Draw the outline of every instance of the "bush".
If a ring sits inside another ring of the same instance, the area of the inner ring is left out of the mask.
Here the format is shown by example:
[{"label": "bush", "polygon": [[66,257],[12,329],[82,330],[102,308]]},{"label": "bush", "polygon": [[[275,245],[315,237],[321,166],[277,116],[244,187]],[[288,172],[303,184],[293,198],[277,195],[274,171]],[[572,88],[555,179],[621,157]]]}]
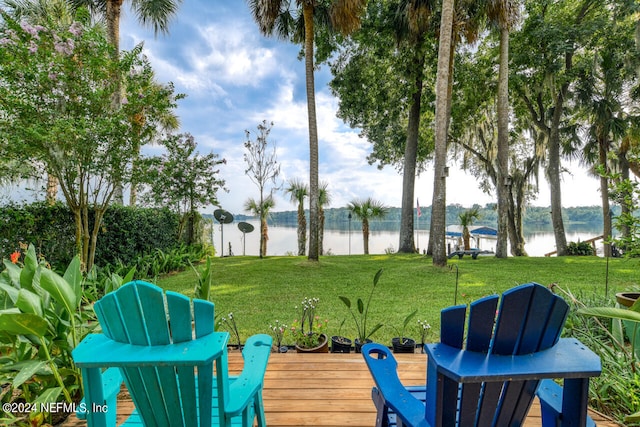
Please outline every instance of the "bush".
[{"label": "bush", "polygon": [[[148,256],[159,250],[164,254],[180,248],[181,240],[179,234],[179,216],[167,209],[156,209],[116,206],[112,206],[106,211],[97,243],[95,264],[100,266],[113,265],[133,266],[140,257]],[[10,205],[0,208],[0,258],[8,258],[9,254],[19,249],[21,243],[34,245],[37,253],[45,254],[55,270],[62,270],[71,261],[76,253],[74,220],[71,212],[65,204],[59,203],[50,206],[43,202],[39,202],[21,206]]]},{"label": "bush", "polygon": [[585,242],[570,242],[567,246],[567,254],[575,256],[590,256],[595,255],[595,251],[591,243]]}]

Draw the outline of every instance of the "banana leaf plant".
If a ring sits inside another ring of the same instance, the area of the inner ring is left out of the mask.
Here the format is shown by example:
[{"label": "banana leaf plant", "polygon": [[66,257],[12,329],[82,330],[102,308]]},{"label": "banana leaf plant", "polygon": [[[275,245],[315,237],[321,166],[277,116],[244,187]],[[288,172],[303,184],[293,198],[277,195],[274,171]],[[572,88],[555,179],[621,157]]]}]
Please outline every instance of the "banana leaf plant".
[{"label": "banana leaf plant", "polygon": [[30,244],[24,254],[24,261],[19,264],[19,256],[12,256],[12,260],[3,260],[5,269],[0,275],[0,383],[8,383],[12,386],[1,397],[3,402],[18,397],[34,404],[57,402],[62,396],[66,402],[72,402],[82,395],[80,373],[74,365],[71,352],[92,326],[87,321],[94,318],[91,308],[83,308],[83,279],[79,257],[74,258],[62,276],[51,270],[44,259],[38,260],[34,246]]}]

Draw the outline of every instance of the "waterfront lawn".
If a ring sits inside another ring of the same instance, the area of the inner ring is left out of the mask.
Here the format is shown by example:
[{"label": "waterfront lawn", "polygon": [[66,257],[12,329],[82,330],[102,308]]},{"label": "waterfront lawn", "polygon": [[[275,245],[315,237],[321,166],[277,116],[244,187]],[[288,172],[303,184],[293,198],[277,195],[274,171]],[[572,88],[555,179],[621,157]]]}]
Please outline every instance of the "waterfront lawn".
[{"label": "waterfront lawn", "polygon": [[[380,322],[386,325],[371,338],[387,345],[400,327],[406,315],[417,309],[418,313],[411,325],[411,336],[420,339],[417,320],[425,320],[431,324],[433,330],[426,341],[438,340],[439,311],[448,305],[467,303],[486,295],[501,292],[515,285],[532,281],[547,285],[554,283],[577,296],[606,303],[605,291],[611,299],[616,292],[638,287],[640,259],[607,259],[596,257],[543,257],[497,259],[493,257],[451,259],[445,268],[433,267],[430,258],[419,255],[386,254],[379,255],[325,256],[317,263],[311,263],[304,257],[289,256],[260,258],[239,256],[213,259],[211,299],[215,304],[216,316],[225,316],[232,312],[243,342],[252,334],[268,332],[268,328],[277,320],[288,325],[300,317],[296,308],[306,296],[320,298],[317,314],[324,320],[328,320],[326,332],[330,335],[337,334],[342,320],[347,319],[340,334],[355,338],[355,328],[353,320],[338,296],[343,295],[354,301],[359,297],[366,300],[370,292],[374,275],[381,268],[385,269],[372,297],[368,327]],[[158,286],[192,296],[197,279],[193,269],[159,278]],[[290,335],[285,337],[285,343],[292,344]],[[458,291],[456,295],[456,276]]]}]

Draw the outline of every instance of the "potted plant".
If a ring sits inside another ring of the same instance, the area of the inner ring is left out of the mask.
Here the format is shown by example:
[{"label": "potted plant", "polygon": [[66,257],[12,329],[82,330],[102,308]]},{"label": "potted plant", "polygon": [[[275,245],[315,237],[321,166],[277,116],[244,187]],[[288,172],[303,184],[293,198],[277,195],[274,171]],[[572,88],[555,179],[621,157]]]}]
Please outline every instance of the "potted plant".
[{"label": "potted plant", "polygon": [[322,322],[316,314],[316,311],[319,300],[318,298],[308,298],[304,297],[301,306],[301,315],[298,328],[298,320],[295,320],[291,329],[295,337],[295,346],[297,352],[315,352],[324,353],[328,352],[328,336],[321,331],[326,325],[326,321]]},{"label": "potted plant", "polygon": [[278,320],[275,320],[274,325],[269,324],[269,329],[272,336],[274,340],[274,348],[278,353],[282,353],[287,352],[287,347],[282,345],[284,335],[288,327],[286,324],[282,323]]},{"label": "potted plant", "polygon": [[346,306],[354,320],[357,331],[357,336],[355,342],[355,349],[356,353],[360,353],[361,346],[366,342],[370,342],[369,338],[384,325],[380,323],[376,324],[373,328],[369,329],[367,328],[368,312],[373,293],[381,275],[384,269],[380,269],[374,276],[372,288],[366,303],[366,305],[360,297],[356,302],[357,317],[352,307],[351,300],[347,297],[343,296],[339,296],[340,299]]},{"label": "potted plant", "polygon": [[[407,315],[404,320],[402,328],[398,337],[392,338],[392,346],[394,353],[415,353],[415,340],[411,338],[405,337],[405,331],[408,324],[417,313],[417,310],[415,310]],[[396,331],[398,331],[395,327]]]},{"label": "potted plant", "polygon": [[343,319],[341,323],[338,331],[338,335],[331,336],[332,343],[331,348],[331,353],[350,353],[352,343],[351,339],[345,337],[341,335],[341,331],[346,319]]}]

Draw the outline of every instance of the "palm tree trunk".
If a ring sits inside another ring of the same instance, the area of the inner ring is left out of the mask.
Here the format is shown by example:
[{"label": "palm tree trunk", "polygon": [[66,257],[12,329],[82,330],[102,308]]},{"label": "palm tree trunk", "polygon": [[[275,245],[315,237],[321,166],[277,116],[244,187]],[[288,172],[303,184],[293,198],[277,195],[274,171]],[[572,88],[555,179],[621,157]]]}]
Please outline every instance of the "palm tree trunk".
[{"label": "palm tree trunk", "polygon": [[46,200],[47,204],[51,206],[56,202],[57,198],[59,182],[57,177],[49,172],[47,175],[47,179]]},{"label": "palm tree trunk", "polygon": [[369,224],[367,218],[363,218],[362,221],[363,242],[364,248],[364,254],[367,255],[369,254]]},{"label": "palm tree trunk", "polygon": [[305,67],[309,133],[310,161],[310,187],[309,198],[310,202],[309,215],[309,248],[308,259],[314,261],[319,261],[319,246],[318,242],[319,230],[318,206],[319,202],[318,155],[318,140],[315,97],[314,68],[314,28],[313,15],[314,9],[313,2],[306,0],[303,6],[303,11],[305,30]]},{"label": "palm tree trunk", "polygon": [[[119,55],[119,25],[123,0],[106,0],[106,14],[107,36],[109,41],[113,47],[113,59],[118,61]],[[114,110],[119,110],[121,103],[121,75],[112,76],[117,84],[112,99],[112,106]],[[115,183],[115,189],[113,197],[113,202],[122,205],[124,201],[123,190],[123,183],[120,181]]]},{"label": "palm tree trunk", "polygon": [[509,167],[508,163],[509,155],[509,131],[508,127],[509,121],[508,80],[509,34],[509,30],[504,25],[500,30],[500,44],[499,67],[497,109],[498,133],[497,142],[497,161],[498,165],[497,170],[498,174],[497,179],[498,217],[497,231],[496,254],[496,258],[506,258],[508,254],[508,247],[509,193]]},{"label": "palm tree trunk", "polygon": [[306,248],[306,221],[304,212],[304,208],[302,204],[303,203],[299,203],[297,217],[298,215],[298,228],[297,232],[298,238],[298,256],[304,256]]},{"label": "palm tree trunk", "polygon": [[434,185],[431,220],[433,233],[432,240],[432,246],[433,256],[432,263],[437,266],[445,266],[447,262],[445,241],[446,221],[446,168],[448,117],[448,97],[450,53],[451,49],[454,0],[443,0],[438,57],[436,88],[435,146]]},{"label": "palm tree trunk", "polygon": [[421,101],[423,82],[423,73],[425,58],[425,54],[422,48],[422,43],[418,42],[417,52],[413,59],[413,67],[416,73],[415,80],[414,92],[412,96],[412,104],[409,112],[406,143],[404,157],[402,202],[401,211],[401,220],[398,252],[403,253],[414,253],[416,249],[414,241],[414,226],[413,203],[415,192],[415,181],[418,143],[420,119]]},{"label": "palm tree trunk", "polygon": [[260,230],[261,234],[260,243],[260,258],[266,257],[267,250],[268,230],[268,226],[267,222],[266,217],[263,216],[261,219],[261,223]]}]

